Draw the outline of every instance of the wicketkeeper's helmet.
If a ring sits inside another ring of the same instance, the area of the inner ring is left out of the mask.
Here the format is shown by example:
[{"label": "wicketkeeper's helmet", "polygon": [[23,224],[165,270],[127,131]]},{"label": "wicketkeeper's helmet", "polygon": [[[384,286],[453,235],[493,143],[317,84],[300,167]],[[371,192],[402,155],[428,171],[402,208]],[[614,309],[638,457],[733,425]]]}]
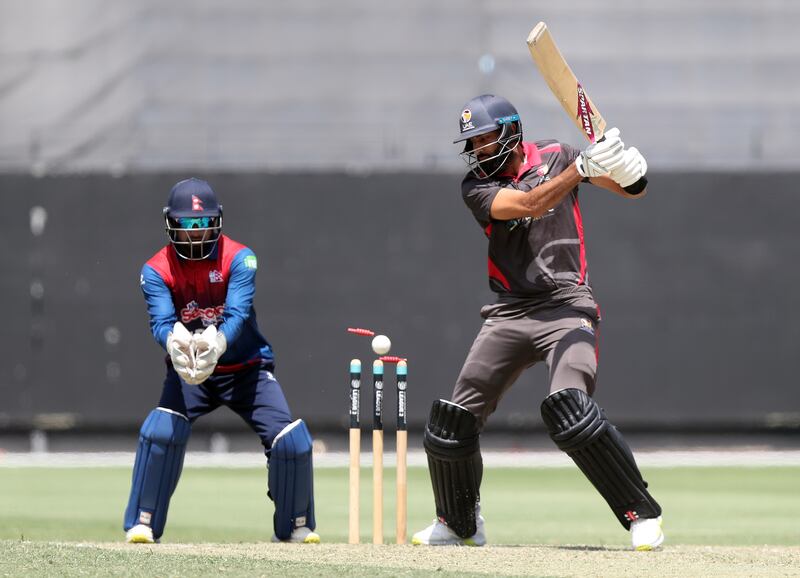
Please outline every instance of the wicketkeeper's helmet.
[{"label": "wicketkeeper's helmet", "polygon": [[213,253],[222,231],[222,209],[212,188],[206,181],[194,177],[179,182],[171,189],[167,203],[163,210],[167,234],[178,255],[189,260],[199,260],[207,258]]}]

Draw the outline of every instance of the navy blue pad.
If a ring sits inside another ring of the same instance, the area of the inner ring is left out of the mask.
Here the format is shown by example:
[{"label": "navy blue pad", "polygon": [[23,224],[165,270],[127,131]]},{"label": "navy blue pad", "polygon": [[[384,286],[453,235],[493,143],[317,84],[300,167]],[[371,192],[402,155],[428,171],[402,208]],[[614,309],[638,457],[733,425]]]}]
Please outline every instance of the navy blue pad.
[{"label": "navy blue pad", "polygon": [[186,445],[191,432],[191,425],[185,416],[163,408],[157,408],[148,415],[141,429],[133,472],[131,493],[124,520],[125,531],[138,524],[148,525],[153,529],[154,538],[160,538],[164,530],[170,498],[177,485],[182,469]]},{"label": "navy blue pad", "polygon": [[314,514],[312,447],[312,438],[304,422],[298,419],[278,434],[273,442],[268,467],[268,480],[269,494],[275,503],[274,526],[275,535],[282,540],[289,539],[294,528],[305,526],[312,530],[316,528]]}]

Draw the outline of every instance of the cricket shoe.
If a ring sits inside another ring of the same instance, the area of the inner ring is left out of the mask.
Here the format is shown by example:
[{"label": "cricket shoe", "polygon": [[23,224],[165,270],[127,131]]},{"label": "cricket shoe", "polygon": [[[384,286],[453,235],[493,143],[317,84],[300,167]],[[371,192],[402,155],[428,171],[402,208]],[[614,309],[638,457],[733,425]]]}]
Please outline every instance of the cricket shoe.
[{"label": "cricket shoe", "polygon": [[471,546],[484,546],[486,543],[486,537],[484,525],[484,518],[478,513],[476,522],[477,530],[475,534],[468,538],[462,538],[446,525],[438,519],[435,519],[431,525],[424,529],[414,534],[411,541],[413,545],[419,545],[442,546],[448,545]]},{"label": "cricket shoe", "polygon": [[662,518],[660,516],[656,518],[639,519],[632,522],[630,528],[633,549],[639,551],[650,551],[658,548],[663,542],[665,538],[662,528]]},{"label": "cricket shoe", "polygon": [[151,527],[144,524],[138,524],[129,529],[126,533],[126,543],[147,544],[152,544],[158,542],[154,538],[153,532]]},{"label": "cricket shoe", "polygon": [[321,540],[319,534],[304,526],[293,529],[291,536],[285,540],[280,539],[275,535],[272,536],[272,542],[298,543],[311,544],[318,544]]}]

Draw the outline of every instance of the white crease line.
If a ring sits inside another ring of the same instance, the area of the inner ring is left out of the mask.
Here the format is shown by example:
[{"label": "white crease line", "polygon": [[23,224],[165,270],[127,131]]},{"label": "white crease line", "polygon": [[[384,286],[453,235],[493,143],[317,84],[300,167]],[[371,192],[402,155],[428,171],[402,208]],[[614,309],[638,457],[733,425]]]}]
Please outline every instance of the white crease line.
[{"label": "white crease line", "polygon": [[[642,451],[635,454],[638,464],[643,467],[717,467],[728,466],[743,467],[800,466],[800,450],[774,450],[716,451],[665,450],[661,451]],[[133,467],[135,454],[131,452],[77,452],[31,453],[1,452],[0,457],[0,468],[52,467],[57,468],[82,467]],[[574,467],[568,456],[558,451],[536,452],[511,452],[487,451],[482,454],[484,463],[488,467],[533,468]],[[209,452],[188,452],[183,466],[189,468],[195,467],[254,468],[265,467],[266,457],[256,452],[213,453]],[[314,465],[318,468],[347,467],[350,455],[345,452],[315,452]],[[427,459],[424,451],[411,451],[408,455],[408,465],[414,467],[427,467]],[[388,451],[384,456],[384,465],[395,466],[396,454]],[[372,467],[371,453],[361,453],[361,466]]]}]

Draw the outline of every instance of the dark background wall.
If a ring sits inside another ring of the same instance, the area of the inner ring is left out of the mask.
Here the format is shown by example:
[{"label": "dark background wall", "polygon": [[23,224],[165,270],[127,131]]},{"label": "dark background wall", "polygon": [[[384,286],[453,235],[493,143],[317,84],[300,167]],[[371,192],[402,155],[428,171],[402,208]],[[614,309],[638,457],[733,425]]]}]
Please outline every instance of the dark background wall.
[{"label": "dark background wall", "polygon": [[[791,425],[800,422],[800,391],[796,376],[800,326],[794,306],[800,275],[796,266],[800,245],[794,209],[796,174],[653,174],[648,197],[630,202],[588,185],[581,188],[591,279],[603,313],[598,399],[617,423],[655,427],[699,425],[707,427]],[[433,398],[447,396],[480,323],[478,309],[492,298],[486,279],[486,241],[460,199],[457,175],[401,174],[206,174],[225,206],[225,233],[253,248],[259,257],[257,308],[260,326],[277,351],[277,372],[294,412],[321,427],[343,426],[347,409],[347,367],[352,356],[372,360],[368,339],[347,335],[346,326],[366,326],[393,338],[393,353],[410,358],[410,420],[420,425]],[[186,174],[159,174],[115,178],[108,176],[68,176],[36,179],[25,175],[0,175],[0,234],[2,238],[0,294],[4,308],[0,362],[0,427],[11,428],[47,419],[73,421],[78,425],[135,427],[158,400],[163,372],[163,352],[152,340],[138,283],[140,266],[166,242],[159,213],[171,185]],[[539,426],[538,405],[548,388],[543,367],[526,373],[503,401],[492,426]],[[45,207],[48,219],[42,236],[32,235],[28,216],[33,206]],[[229,412],[219,411],[208,422],[223,425],[237,423]],[[386,412],[393,411],[394,397],[389,395]]]}]

